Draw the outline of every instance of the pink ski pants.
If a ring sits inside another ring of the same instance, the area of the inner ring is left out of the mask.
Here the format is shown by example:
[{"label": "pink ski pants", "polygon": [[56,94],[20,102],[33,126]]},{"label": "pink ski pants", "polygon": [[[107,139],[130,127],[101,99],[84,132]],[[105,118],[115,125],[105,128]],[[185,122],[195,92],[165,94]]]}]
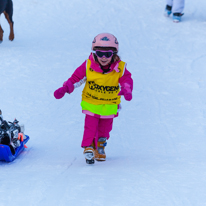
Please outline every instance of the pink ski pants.
[{"label": "pink ski pants", "polygon": [[113,122],[113,118],[105,119],[100,118],[88,115],[86,115],[85,120],[84,131],[82,143],[81,147],[87,147],[91,145],[94,139],[95,139],[95,144],[97,147],[97,142],[100,137],[106,137],[108,140],[110,136],[109,134],[112,129]]}]

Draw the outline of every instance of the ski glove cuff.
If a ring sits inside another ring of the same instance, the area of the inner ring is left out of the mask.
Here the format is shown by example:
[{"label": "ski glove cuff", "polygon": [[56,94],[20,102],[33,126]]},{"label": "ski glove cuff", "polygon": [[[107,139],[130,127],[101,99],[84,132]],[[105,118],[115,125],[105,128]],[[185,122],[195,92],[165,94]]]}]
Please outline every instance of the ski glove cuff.
[{"label": "ski glove cuff", "polygon": [[121,88],[121,90],[118,95],[121,96],[119,95],[124,95],[125,100],[130,101],[132,100],[132,91],[130,85],[128,83],[124,83],[124,84]]},{"label": "ski glove cuff", "polygon": [[70,94],[71,93],[74,91],[74,86],[72,82],[70,81],[72,80],[66,80],[68,81],[64,82],[63,87],[65,86],[67,89],[67,91],[66,92]]}]

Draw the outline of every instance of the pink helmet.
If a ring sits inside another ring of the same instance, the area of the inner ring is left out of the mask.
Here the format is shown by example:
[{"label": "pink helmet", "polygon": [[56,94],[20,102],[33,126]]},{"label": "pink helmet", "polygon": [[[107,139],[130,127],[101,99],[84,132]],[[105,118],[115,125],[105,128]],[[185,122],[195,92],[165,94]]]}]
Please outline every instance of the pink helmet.
[{"label": "pink helmet", "polygon": [[92,43],[92,49],[93,51],[95,47],[110,47],[115,48],[118,53],[119,45],[119,44],[116,37],[113,35],[109,33],[100,33],[102,34],[98,34],[94,39]]}]

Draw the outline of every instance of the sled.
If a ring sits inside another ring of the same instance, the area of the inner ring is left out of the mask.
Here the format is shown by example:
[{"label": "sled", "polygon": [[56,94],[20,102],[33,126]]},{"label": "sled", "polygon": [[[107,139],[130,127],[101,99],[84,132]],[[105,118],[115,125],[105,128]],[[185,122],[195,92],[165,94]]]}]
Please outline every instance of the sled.
[{"label": "sled", "polygon": [[7,145],[0,144],[0,161],[12,162],[24,149],[25,148],[25,144],[28,142],[29,138],[29,136],[25,135],[26,138],[20,143],[20,146],[15,149],[15,154],[13,155],[11,151],[9,146]]}]

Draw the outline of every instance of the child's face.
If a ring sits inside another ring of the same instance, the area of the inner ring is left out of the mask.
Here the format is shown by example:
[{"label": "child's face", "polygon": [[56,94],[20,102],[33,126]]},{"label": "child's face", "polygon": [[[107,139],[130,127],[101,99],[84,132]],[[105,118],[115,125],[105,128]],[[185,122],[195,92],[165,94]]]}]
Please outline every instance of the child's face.
[{"label": "child's face", "polygon": [[99,62],[101,66],[106,66],[111,63],[114,52],[109,48],[103,48],[95,50],[95,54],[96,54],[98,61]]},{"label": "child's face", "polygon": [[99,62],[102,66],[106,66],[107,65],[111,62],[112,58],[113,57],[108,58],[104,57],[101,58],[97,56],[97,58]]}]

